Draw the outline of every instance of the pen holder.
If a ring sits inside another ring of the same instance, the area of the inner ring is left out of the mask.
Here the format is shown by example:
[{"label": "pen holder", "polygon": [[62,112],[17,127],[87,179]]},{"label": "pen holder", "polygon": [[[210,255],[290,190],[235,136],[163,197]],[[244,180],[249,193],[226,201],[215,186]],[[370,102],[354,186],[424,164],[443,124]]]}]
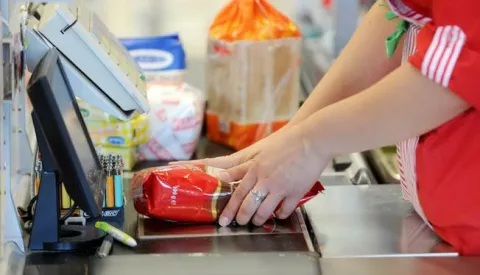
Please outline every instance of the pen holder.
[{"label": "pen holder", "polygon": [[[123,206],[121,207],[103,208],[102,211],[102,218],[99,220],[107,222],[115,226],[120,227],[123,225],[125,213],[124,215],[124,208]],[[88,224],[93,224],[98,220],[94,219],[91,219],[89,215],[86,213],[82,211],[83,216],[86,220],[87,225]]]},{"label": "pen holder", "polygon": [[[123,224],[124,218],[124,209],[125,199],[123,181],[123,168],[124,168],[122,155],[100,155],[100,160],[106,175],[105,189],[105,194],[102,212],[102,216],[101,220],[116,224]],[[90,217],[86,213],[82,213],[89,223]]]},{"label": "pen holder", "polygon": [[[100,159],[103,169],[107,176],[104,188],[105,192],[104,201],[102,209],[102,216],[100,220],[114,224],[118,226],[123,224],[124,218],[124,211],[125,197],[123,183],[123,160],[121,156],[117,155],[100,155]],[[59,199],[61,207],[60,212],[65,224],[76,225],[85,225],[95,221],[86,213],[74,205],[76,203],[71,199],[64,185],[62,184],[59,194]],[[42,167],[41,161],[37,160],[35,167],[35,177],[33,181],[33,193],[37,195],[39,187],[39,178],[41,173]],[[71,208],[75,206],[75,210]]]}]

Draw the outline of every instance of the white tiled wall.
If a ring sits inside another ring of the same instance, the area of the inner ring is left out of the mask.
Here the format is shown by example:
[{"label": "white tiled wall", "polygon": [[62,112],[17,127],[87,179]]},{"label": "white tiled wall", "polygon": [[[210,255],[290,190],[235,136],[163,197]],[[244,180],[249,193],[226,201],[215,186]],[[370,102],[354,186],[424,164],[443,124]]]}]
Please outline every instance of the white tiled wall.
[{"label": "white tiled wall", "polygon": [[[189,71],[187,76],[187,80],[194,85],[203,89],[203,59],[206,49],[206,43],[208,27],[216,14],[228,1],[224,0],[117,0],[88,0],[92,8],[102,17],[104,21],[114,34],[120,37],[129,36],[139,36],[175,32],[179,32],[188,55]],[[273,5],[283,12],[293,17],[294,14],[295,0],[269,0]]]}]

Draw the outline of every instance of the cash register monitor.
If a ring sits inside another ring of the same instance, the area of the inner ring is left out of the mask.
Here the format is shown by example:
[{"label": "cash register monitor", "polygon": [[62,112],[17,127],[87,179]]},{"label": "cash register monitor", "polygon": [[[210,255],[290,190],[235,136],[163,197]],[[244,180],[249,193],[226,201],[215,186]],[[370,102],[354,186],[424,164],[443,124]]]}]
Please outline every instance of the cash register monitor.
[{"label": "cash register monitor", "polygon": [[[74,250],[76,245],[85,241],[80,239],[72,240],[75,236],[85,238],[87,234],[83,231],[76,234],[65,234],[61,232],[64,228],[59,225],[59,189],[60,177],[72,201],[93,218],[101,216],[101,209],[103,204],[105,176],[94,147],[87,130],[71,87],[62,66],[60,55],[56,49],[51,49],[43,58],[32,74],[27,90],[33,109],[32,119],[34,123],[39,148],[44,170],[41,179],[33,223],[30,245],[31,249],[48,250]],[[58,230],[60,228],[59,232],[49,237],[45,237],[45,232]],[[69,241],[61,238],[65,236],[70,236]],[[45,227],[47,226],[53,226],[52,230]],[[50,225],[43,225],[46,223],[53,223]]]}]

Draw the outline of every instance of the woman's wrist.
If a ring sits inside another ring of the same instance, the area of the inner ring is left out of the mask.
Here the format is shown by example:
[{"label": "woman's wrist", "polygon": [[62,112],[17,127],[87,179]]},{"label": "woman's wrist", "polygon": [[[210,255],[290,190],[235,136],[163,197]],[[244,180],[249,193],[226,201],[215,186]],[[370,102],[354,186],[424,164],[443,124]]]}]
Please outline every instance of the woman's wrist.
[{"label": "woman's wrist", "polygon": [[311,119],[307,119],[294,126],[296,127],[295,131],[298,133],[298,138],[302,143],[304,147],[306,152],[310,154],[314,154],[324,159],[330,159],[334,157],[334,152],[330,150],[328,135],[326,134],[328,130],[321,127],[319,119],[317,119],[314,121]]},{"label": "woman's wrist", "polygon": [[293,128],[300,123],[302,122],[300,121],[294,121],[290,120],[289,122],[279,129],[277,131],[273,132],[267,136],[258,141],[253,145],[251,146],[260,146],[265,143],[269,141],[265,141],[267,140],[270,140],[280,135],[280,136],[284,134]]}]

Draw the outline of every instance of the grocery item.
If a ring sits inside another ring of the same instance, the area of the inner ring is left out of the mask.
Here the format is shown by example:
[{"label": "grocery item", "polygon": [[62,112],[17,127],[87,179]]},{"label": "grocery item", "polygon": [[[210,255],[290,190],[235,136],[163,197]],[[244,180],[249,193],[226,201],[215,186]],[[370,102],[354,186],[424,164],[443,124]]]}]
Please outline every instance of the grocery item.
[{"label": "grocery item", "polygon": [[148,115],[135,114],[129,121],[122,121],[85,102],[77,98],[78,104],[84,121],[93,143],[98,154],[109,155],[120,155],[123,159],[124,164],[123,169],[127,171],[131,170],[137,162],[136,158],[136,147],[148,141],[150,137]]},{"label": "grocery item", "polygon": [[125,121],[119,121],[115,120],[110,122],[106,121],[95,121],[87,120],[85,121],[92,140],[95,145],[115,147],[135,147],[148,141],[149,135],[149,123],[147,115],[140,115],[136,114],[131,120]]},{"label": "grocery item", "polygon": [[205,100],[202,92],[185,83],[183,77],[186,66],[184,49],[178,34],[120,39],[121,41],[136,61],[146,76],[148,89],[147,94],[150,106],[150,111],[148,115],[150,132],[145,143],[138,146],[136,150],[136,157],[137,161],[178,160],[191,159],[198,142],[203,122]]},{"label": "grocery item", "polygon": [[137,160],[142,161],[169,160],[186,160],[191,158],[198,143],[203,122],[205,101],[202,92],[189,85],[184,83],[178,86],[174,86],[154,85],[149,87],[147,94],[150,106],[150,111],[148,115],[150,135],[148,141],[137,148]]},{"label": "grocery item", "polygon": [[[133,198],[134,206],[138,213],[152,218],[183,222],[212,222],[216,221],[228,202],[232,194],[239,182],[228,183],[220,181],[217,176],[221,169],[200,165],[171,165],[169,166],[146,169],[135,174],[133,180],[131,193]],[[302,205],[324,190],[323,186],[318,181],[307,194],[303,197],[298,206]]]},{"label": "grocery item", "polygon": [[301,35],[296,25],[289,19],[278,11],[265,0],[232,0],[216,17],[210,28],[209,36],[206,81],[208,106],[207,115],[207,135],[210,140],[228,145],[236,149],[241,149],[250,145],[284,126],[293,116],[298,108],[300,98],[299,78]]},{"label": "grocery item", "polygon": [[122,121],[81,100],[77,99],[78,104],[83,118],[89,132],[91,139],[95,146],[124,147],[134,147],[146,142],[149,136],[148,125],[149,127],[148,118],[146,115],[135,114],[129,121]]},{"label": "grocery item", "polygon": [[142,70],[147,80],[147,85],[166,85],[170,84],[177,85],[183,83],[184,71],[186,67],[185,54],[183,47],[178,34],[173,34],[156,36],[128,38],[120,39],[123,44]]}]

